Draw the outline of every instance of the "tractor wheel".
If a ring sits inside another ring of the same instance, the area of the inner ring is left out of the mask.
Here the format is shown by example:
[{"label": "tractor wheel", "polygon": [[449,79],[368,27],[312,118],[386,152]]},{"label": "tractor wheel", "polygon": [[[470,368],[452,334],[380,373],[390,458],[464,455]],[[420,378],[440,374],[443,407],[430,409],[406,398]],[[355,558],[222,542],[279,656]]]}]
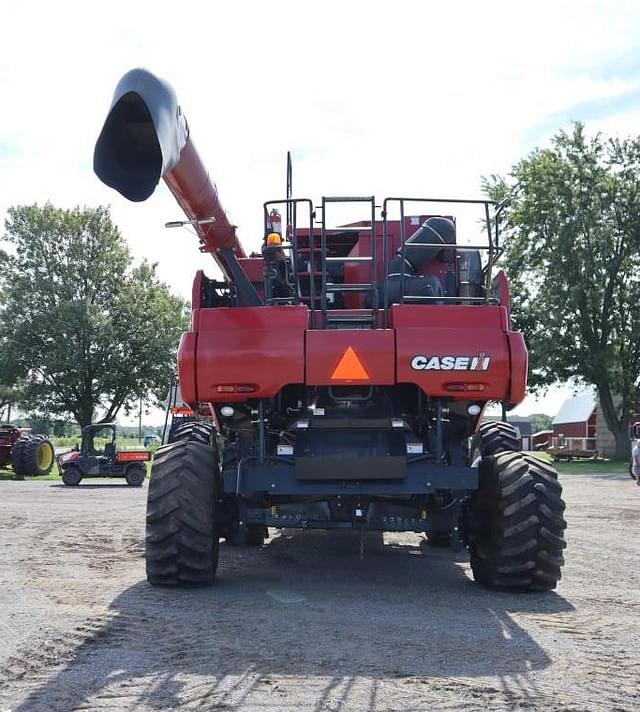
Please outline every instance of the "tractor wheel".
[{"label": "tractor wheel", "polygon": [[197,442],[207,445],[211,445],[214,441],[215,431],[213,423],[202,421],[190,421],[178,427],[172,435],[171,442],[180,442],[184,441]]},{"label": "tractor wheel", "polygon": [[29,441],[25,444],[21,454],[21,463],[24,475],[35,476],[43,476],[50,473],[55,461],[55,455],[52,443],[44,436],[32,436]]},{"label": "tractor wheel", "polygon": [[138,487],[142,485],[146,477],[146,466],[137,464],[128,467],[125,473],[125,477],[126,481],[129,486],[134,486]]},{"label": "tractor wheel", "polygon": [[483,457],[507,451],[511,452],[520,450],[518,434],[516,430],[512,424],[501,422],[488,422],[481,425],[478,430],[477,435],[478,449]]},{"label": "tractor wheel", "polygon": [[218,534],[216,524],[216,510],[219,473],[218,455],[214,447],[184,440],[160,448],[156,451],[149,487],[146,522],[146,569],[148,582],[155,585],[179,585],[208,584],[213,581],[218,563]]},{"label": "tractor wheel", "polygon": [[503,452],[496,455],[483,458],[479,469],[480,487],[471,505],[471,513],[475,523],[475,537],[471,544],[471,567],[476,581],[490,588],[526,591],[540,591],[554,589],[561,576],[561,568],[564,563],[562,552],[566,545],[564,538],[565,521],[563,515],[565,504],[561,496],[562,488],[552,467],[531,455],[517,452]]},{"label": "tractor wheel", "polygon": [[26,473],[24,459],[25,446],[31,441],[32,436],[28,435],[22,435],[13,445],[11,451],[11,464],[17,477],[24,477],[25,473]]},{"label": "tractor wheel", "polygon": [[65,485],[70,486],[75,486],[79,485],[82,479],[82,474],[80,470],[76,465],[70,465],[62,469],[62,480]]}]

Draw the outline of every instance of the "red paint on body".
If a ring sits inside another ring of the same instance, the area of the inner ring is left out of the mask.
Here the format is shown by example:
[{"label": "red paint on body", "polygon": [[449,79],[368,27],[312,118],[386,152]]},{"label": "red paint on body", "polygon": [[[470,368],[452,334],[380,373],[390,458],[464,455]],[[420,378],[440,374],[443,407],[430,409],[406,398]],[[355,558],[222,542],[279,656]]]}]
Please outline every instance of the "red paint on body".
[{"label": "red paint on body", "polygon": [[[344,385],[364,383],[374,385],[394,385],[394,362],[395,358],[394,335],[392,330],[375,329],[377,330],[309,330],[306,336],[306,385]],[[349,347],[353,350],[364,371],[368,375],[367,379],[353,377],[362,374],[355,370],[351,374],[342,372],[338,369]]]},{"label": "red paint on body", "polygon": [[[183,334],[178,357],[180,383],[184,400],[194,408],[196,402],[226,402],[243,401],[249,398],[266,398],[274,396],[285,386],[292,383],[304,383],[304,336],[308,321],[308,309],[303,306],[275,306],[205,309],[197,310],[198,333]],[[256,386],[249,397],[246,393],[219,392],[217,388],[235,384]]]}]

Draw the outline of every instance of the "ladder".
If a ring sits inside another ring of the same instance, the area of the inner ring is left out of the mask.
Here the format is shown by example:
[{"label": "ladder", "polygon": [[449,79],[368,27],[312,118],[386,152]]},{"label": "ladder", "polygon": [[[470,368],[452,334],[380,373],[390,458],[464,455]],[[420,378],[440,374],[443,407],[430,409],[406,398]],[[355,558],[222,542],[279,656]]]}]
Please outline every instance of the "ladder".
[{"label": "ladder", "polygon": [[[365,197],[323,197],[321,207],[322,217],[321,221],[320,242],[321,284],[320,301],[323,328],[350,329],[374,329],[377,324],[379,301],[377,278],[377,266],[375,196]],[[371,255],[355,257],[343,256],[327,256],[327,238],[331,233],[362,232],[370,231],[371,245]],[[344,204],[351,203],[368,203],[370,207],[369,227],[341,227],[331,228],[327,227],[327,206],[336,203]],[[370,280],[365,283],[335,283],[330,281],[327,267],[329,262],[351,263],[362,262],[370,262]],[[329,314],[329,295],[351,293],[369,293],[371,306],[365,309],[358,309],[356,314],[350,313],[340,314],[338,309]]]}]

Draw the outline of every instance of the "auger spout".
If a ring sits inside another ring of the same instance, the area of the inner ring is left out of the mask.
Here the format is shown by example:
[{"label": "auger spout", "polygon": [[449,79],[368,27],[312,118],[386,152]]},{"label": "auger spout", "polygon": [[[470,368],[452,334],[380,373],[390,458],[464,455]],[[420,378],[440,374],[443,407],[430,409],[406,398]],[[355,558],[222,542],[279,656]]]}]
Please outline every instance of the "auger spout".
[{"label": "auger spout", "polygon": [[139,202],[149,199],[162,177],[189,220],[194,221],[194,226],[201,240],[203,250],[211,253],[228,280],[236,282],[246,277],[236,258],[247,256],[236,236],[235,226],[231,224],[219,200],[217,189],[207,173],[191,138],[187,121],[178,103],[176,94],[170,84],[144,69],[132,69],[123,76],[116,87],[109,112],[96,144],[94,152],[94,171],[102,182],[116,190],[129,200]]}]

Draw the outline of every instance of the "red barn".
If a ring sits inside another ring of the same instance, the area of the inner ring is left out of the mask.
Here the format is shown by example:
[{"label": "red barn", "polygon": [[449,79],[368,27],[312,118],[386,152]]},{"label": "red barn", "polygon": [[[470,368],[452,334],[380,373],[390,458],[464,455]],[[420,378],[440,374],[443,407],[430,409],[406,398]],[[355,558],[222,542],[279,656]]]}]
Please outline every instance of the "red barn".
[{"label": "red barn", "polygon": [[594,393],[588,390],[571,397],[565,401],[553,421],[552,449],[554,453],[562,451],[567,454],[584,455],[595,454],[596,448],[596,399]]}]

